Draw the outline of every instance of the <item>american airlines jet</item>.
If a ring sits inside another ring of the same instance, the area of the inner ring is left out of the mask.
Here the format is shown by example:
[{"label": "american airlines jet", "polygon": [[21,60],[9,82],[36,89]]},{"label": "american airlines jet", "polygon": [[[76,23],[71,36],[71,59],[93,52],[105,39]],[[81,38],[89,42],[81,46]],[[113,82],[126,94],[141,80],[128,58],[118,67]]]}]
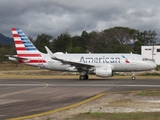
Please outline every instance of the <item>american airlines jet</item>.
[{"label": "american airlines jet", "polygon": [[21,29],[17,28],[12,28],[12,32],[16,49],[17,53],[17,55],[7,55],[9,59],[9,60],[18,62],[19,63],[38,67],[46,69],[61,71],[79,72],[81,74],[79,78],[79,79],[83,80],[84,79],[89,79],[88,74],[95,74],[96,76],[103,77],[112,77],[114,72],[132,72],[132,76],[131,79],[134,80],[136,79],[134,75],[134,72],[139,71],[146,71],[154,69],[156,65],[153,61],[141,55],[135,54],[130,53],[130,54],[123,53],[111,54],[113,53],[107,54],[90,54],[92,53],[86,54],[69,54],[67,53],[65,54],[61,52],[52,53],[49,49],[49,48],[45,46],[45,48],[47,52],[47,54],[43,53],[40,52],[33,44],[23,32]]}]

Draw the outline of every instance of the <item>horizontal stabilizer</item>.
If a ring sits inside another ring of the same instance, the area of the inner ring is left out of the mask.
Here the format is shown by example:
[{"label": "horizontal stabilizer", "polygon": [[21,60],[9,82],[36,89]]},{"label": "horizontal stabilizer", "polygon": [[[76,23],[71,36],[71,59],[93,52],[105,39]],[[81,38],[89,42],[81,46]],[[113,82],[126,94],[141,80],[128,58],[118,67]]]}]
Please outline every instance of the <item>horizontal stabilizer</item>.
[{"label": "horizontal stabilizer", "polygon": [[6,55],[4,56],[9,57],[16,58],[18,60],[29,60],[26,58],[17,57],[17,55]]},{"label": "horizontal stabilizer", "polygon": [[26,58],[17,57],[17,55],[6,55],[4,56],[8,57],[8,59],[15,62],[19,62],[19,60],[23,61],[24,62],[29,62],[30,60]]}]

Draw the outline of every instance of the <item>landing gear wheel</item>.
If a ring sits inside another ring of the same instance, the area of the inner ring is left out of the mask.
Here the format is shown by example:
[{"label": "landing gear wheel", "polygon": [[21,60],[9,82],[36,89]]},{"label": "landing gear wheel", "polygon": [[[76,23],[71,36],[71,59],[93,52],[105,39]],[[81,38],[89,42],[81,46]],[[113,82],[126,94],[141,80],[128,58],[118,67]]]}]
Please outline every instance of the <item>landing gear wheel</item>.
[{"label": "landing gear wheel", "polygon": [[131,77],[132,80],[136,80],[136,77],[134,76]]},{"label": "landing gear wheel", "polygon": [[79,79],[82,80],[84,79],[84,76],[82,75],[80,75]]},{"label": "landing gear wheel", "polygon": [[88,75],[85,75],[85,79],[88,80]]},{"label": "landing gear wheel", "polygon": [[88,75],[80,75],[79,79],[82,80],[87,80],[88,79]]}]

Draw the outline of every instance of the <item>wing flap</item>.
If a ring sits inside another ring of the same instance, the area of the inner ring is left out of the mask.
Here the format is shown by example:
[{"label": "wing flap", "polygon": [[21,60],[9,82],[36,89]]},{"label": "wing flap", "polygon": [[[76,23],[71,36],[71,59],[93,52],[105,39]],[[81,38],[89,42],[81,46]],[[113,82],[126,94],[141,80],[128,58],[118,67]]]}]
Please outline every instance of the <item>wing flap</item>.
[{"label": "wing flap", "polygon": [[58,60],[62,62],[62,63],[69,64],[76,67],[87,67],[88,68],[95,67],[95,65],[94,65],[83,63],[78,62],[74,61],[70,61],[57,59]]}]

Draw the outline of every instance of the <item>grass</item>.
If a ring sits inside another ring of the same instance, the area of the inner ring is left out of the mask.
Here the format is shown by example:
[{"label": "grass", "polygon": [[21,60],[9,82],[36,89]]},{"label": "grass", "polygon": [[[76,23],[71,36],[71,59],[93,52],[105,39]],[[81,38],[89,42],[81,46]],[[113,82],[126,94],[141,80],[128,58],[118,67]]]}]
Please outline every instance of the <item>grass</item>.
[{"label": "grass", "polygon": [[143,74],[138,75],[140,76],[160,76],[160,74],[158,73],[147,73]]},{"label": "grass", "polygon": [[112,75],[115,76],[124,76],[126,75],[122,74],[116,72]]},{"label": "grass", "polygon": [[22,64],[19,64],[15,62],[4,62],[0,64],[0,71],[9,70],[38,70],[38,67],[35,67]]},{"label": "grass", "polygon": [[[137,76],[160,76],[160,73],[155,73],[157,72],[152,73],[148,72],[146,73],[144,73],[136,75]],[[113,77],[114,76],[128,76],[124,74],[126,73],[122,74],[118,73],[114,73]],[[138,72],[137,71],[137,73],[138,73]]]},{"label": "grass", "polygon": [[66,118],[66,120],[160,120],[160,112],[147,112],[131,113],[104,113],[98,112],[90,113],[92,112],[88,112],[86,113],[82,113],[72,117],[73,118]]},{"label": "grass", "polygon": [[133,101],[132,100],[128,98],[123,98],[125,99],[121,99],[114,101],[110,102],[108,106],[115,106],[124,107],[133,103]]},{"label": "grass", "polygon": [[149,90],[145,91],[142,91],[136,94],[136,95],[143,96],[160,96],[160,91],[158,90]]}]

